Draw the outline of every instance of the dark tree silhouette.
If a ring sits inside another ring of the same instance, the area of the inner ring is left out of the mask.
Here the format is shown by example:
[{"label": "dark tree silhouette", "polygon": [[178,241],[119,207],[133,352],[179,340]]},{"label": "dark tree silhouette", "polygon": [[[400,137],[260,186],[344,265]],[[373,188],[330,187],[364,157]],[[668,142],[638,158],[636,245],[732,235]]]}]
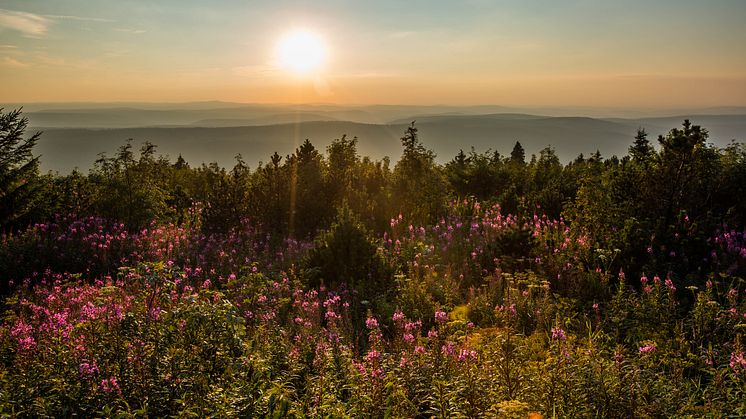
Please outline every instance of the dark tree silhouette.
[{"label": "dark tree silhouette", "polygon": [[28,124],[28,119],[21,116],[21,109],[13,110],[4,114],[0,107],[0,229],[11,228],[22,221],[23,217],[30,212],[37,198],[38,158],[32,155],[32,150],[42,133],[37,132],[24,140],[24,134]]}]

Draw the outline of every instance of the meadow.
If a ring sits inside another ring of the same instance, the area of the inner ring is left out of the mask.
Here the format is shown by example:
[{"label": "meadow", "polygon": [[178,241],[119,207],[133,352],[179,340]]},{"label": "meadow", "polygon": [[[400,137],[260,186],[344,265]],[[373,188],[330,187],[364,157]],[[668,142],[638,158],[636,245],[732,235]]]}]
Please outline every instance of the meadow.
[{"label": "meadow", "polygon": [[138,158],[129,142],[113,157],[102,156],[89,173],[39,174],[32,139],[23,140],[25,121],[20,113],[3,113],[2,236],[0,240],[1,309],[0,334],[0,413],[9,417],[165,417],[525,417],[534,412],[546,417],[718,417],[746,414],[746,210],[746,150],[741,143],[718,149],[707,142],[707,130],[686,122],[651,144],[642,130],[632,141],[627,156],[603,158],[598,152],[562,165],[550,147],[527,159],[519,142],[506,157],[495,151],[461,153],[442,166],[420,140],[414,124],[402,136],[403,153],[392,169],[387,158],[377,162],[357,154],[356,139],[338,138],[322,154],[308,141],[284,158],[276,154],[253,171],[240,160],[229,170],[211,164],[196,168],[155,155],[155,146],[145,143]]}]

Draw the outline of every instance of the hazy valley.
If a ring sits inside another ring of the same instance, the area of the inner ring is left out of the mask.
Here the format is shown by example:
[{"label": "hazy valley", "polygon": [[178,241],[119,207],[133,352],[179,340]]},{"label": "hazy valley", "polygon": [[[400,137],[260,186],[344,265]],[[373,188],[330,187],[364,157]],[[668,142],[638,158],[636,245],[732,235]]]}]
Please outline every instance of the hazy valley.
[{"label": "hazy valley", "polygon": [[[43,170],[67,172],[76,167],[87,172],[100,153],[112,153],[130,137],[136,145],[148,140],[157,145],[159,153],[175,159],[180,153],[192,166],[215,161],[222,166],[231,166],[237,153],[253,167],[276,152],[282,155],[291,154],[306,138],[322,151],[334,139],[343,136],[358,137],[361,154],[377,159],[387,156],[396,161],[401,153],[400,137],[411,122],[415,120],[424,144],[435,152],[439,162],[444,163],[453,158],[460,149],[482,152],[489,149],[507,155],[516,141],[521,141],[529,156],[548,146],[555,148],[560,159],[567,162],[581,154],[588,155],[598,150],[606,157],[625,154],[638,128],[642,127],[655,139],[686,119],[709,129],[711,143],[722,148],[732,141],[746,139],[746,111],[743,107],[630,111],[625,109],[541,108],[524,109],[495,106],[370,106],[348,107],[333,105],[250,105],[215,102],[180,104],[34,104],[23,107],[30,121],[30,129],[44,132],[38,144]],[[11,103],[6,109],[20,105]]]}]

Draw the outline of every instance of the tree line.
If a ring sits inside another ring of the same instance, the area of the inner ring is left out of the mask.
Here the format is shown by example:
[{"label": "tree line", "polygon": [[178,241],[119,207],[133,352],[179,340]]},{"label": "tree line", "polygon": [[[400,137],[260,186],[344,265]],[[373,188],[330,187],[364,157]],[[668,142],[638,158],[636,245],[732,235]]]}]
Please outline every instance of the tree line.
[{"label": "tree line", "polygon": [[[275,153],[252,170],[238,154],[232,169],[213,163],[192,167],[179,155],[175,162],[157,153],[156,145],[146,141],[138,150],[130,139],[111,156],[102,154],[87,174],[76,170],[69,174],[41,173],[33,148],[42,134],[26,135],[27,120],[19,109],[0,113],[0,230],[9,235],[31,224],[50,219],[59,214],[95,215],[122,222],[132,231],[148,227],[152,223],[183,222],[193,207],[200,206],[202,228],[207,232],[228,232],[247,220],[273,237],[311,239],[330,227],[342,208],[356,216],[367,230],[381,235],[392,218],[404,213],[412,225],[433,225],[446,215],[447,202],[470,197],[487,204],[499,203],[503,212],[526,218],[539,214],[564,219],[587,230],[594,246],[614,253],[614,263],[641,272],[654,266],[689,274],[696,271],[712,231],[725,225],[740,229],[746,224],[746,148],[740,142],[718,149],[708,142],[708,130],[686,121],[652,143],[643,129],[638,130],[625,156],[604,158],[599,151],[563,164],[550,146],[529,158],[518,140],[508,156],[492,150],[460,152],[443,166],[436,161],[434,152],[424,146],[413,123],[401,137],[402,155],[394,164],[387,158],[376,160],[358,154],[358,139],[341,136],[322,151],[306,140],[289,156]],[[683,245],[679,239],[686,230],[688,239]]]}]

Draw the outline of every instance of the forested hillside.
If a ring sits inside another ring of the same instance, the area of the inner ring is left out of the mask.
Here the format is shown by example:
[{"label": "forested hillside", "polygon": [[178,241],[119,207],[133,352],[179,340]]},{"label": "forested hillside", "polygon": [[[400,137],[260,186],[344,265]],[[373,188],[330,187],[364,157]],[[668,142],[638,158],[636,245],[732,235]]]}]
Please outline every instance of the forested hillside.
[{"label": "forested hillside", "polygon": [[272,154],[253,169],[238,155],[232,168],[209,163],[198,166],[159,155],[157,144],[126,142],[112,155],[101,155],[88,173],[41,174],[35,145],[44,134],[31,135],[21,111],[0,111],[0,274],[3,316],[0,322],[0,413],[14,416],[170,415],[240,417],[525,417],[532,411],[548,417],[717,417],[746,414],[746,348],[746,146],[737,142],[723,148],[712,145],[707,129],[689,120],[654,140],[640,129],[624,156],[582,155],[565,164],[551,146],[529,156],[519,141],[508,155],[472,148],[468,138],[459,138],[464,150],[451,158],[436,157],[415,123],[403,129],[400,155],[395,161],[361,156],[358,139],[341,136],[320,150],[306,139],[291,155]]}]

